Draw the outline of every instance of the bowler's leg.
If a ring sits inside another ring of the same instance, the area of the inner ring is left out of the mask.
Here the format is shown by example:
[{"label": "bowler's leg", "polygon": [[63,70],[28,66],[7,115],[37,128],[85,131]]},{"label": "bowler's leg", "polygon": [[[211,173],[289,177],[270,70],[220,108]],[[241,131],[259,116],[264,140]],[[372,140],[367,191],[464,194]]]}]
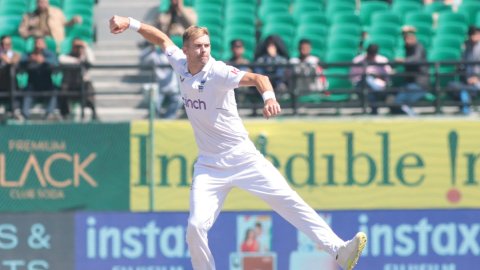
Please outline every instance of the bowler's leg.
[{"label": "bowler's leg", "polygon": [[227,181],[219,175],[219,172],[208,168],[196,166],[190,196],[190,215],[188,220],[187,235],[186,237],[191,257],[193,269],[198,270],[215,270],[215,266],[214,259],[208,245],[208,232],[215,221],[220,211],[226,196],[231,188],[226,185]]},{"label": "bowler's leg", "polygon": [[284,178],[274,166],[265,159],[261,159],[257,164],[242,171],[235,180],[235,184],[239,187],[252,193],[268,203],[272,208],[275,211],[318,244],[323,249],[333,256],[335,256],[338,249],[346,243],[338,237],[324,220],[290,187]]}]

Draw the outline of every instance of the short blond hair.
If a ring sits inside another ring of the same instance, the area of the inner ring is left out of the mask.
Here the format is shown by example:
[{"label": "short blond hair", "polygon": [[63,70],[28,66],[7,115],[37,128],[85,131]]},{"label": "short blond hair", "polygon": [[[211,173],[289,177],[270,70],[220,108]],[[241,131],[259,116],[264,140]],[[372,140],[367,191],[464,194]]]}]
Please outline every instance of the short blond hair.
[{"label": "short blond hair", "polygon": [[209,36],[209,32],[207,28],[206,27],[194,26],[189,26],[185,31],[183,35],[183,44],[186,44],[188,41],[197,39],[198,38],[205,35]]}]

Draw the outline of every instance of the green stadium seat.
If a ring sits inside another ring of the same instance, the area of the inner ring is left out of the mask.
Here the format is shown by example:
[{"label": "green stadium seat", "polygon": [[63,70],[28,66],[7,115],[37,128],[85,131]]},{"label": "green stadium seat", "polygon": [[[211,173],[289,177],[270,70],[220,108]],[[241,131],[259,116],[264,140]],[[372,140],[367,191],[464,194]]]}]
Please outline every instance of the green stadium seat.
[{"label": "green stadium seat", "polygon": [[5,16],[0,16],[0,35],[12,35],[10,36],[18,35],[18,26],[20,25],[22,18],[21,16],[7,16],[3,15]]},{"label": "green stadium seat", "polygon": [[301,16],[299,21],[298,24],[303,24],[322,25],[328,25],[328,21],[326,15],[322,12],[320,13],[308,13]]},{"label": "green stadium seat", "polygon": [[388,3],[379,1],[370,1],[368,2],[362,2],[360,8],[360,14],[359,14],[362,24],[362,25],[366,26],[370,25],[372,15],[377,12],[389,10],[389,6]]},{"label": "green stadium seat", "polygon": [[269,36],[272,35],[277,35],[281,37],[287,47],[287,48],[291,48],[292,40],[292,38],[295,34],[295,29],[296,29],[293,25],[289,24],[275,23],[277,24],[272,24],[266,25],[263,27],[261,35],[261,39],[263,40]]},{"label": "green stadium seat", "polygon": [[462,49],[463,39],[459,38],[457,35],[445,34],[444,35],[440,35],[433,38],[432,40],[431,49],[435,50],[436,49],[450,49],[454,51],[456,50],[460,50]]},{"label": "green stadium seat", "polygon": [[226,18],[233,16],[239,15],[246,16],[250,16],[256,19],[256,6],[246,5],[227,5],[225,9],[225,14]]},{"label": "green stadium seat", "polygon": [[[457,71],[456,64],[440,64],[437,71],[436,66],[430,67],[431,82],[435,84],[436,76],[435,72],[438,71],[439,77],[438,76],[439,85],[443,87],[448,85],[449,82],[457,80],[456,69]],[[434,49],[429,52],[427,58],[429,62],[453,61],[457,61],[461,59],[461,51],[454,51],[450,49]]]},{"label": "green stadium seat", "polygon": [[258,0],[226,0],[226,4],[227,6],[232,5],[251,5],[253,6],[257,5]]},{"label": "green stadium seat", "polygon": [[273,14],[277,13],[284,14],[290,14],[288,5],[285,5],[281,3],[279,3],[273,4],[276,2],[274,2],[270,4],[263,4],[259,7],[258,12],[258,17],[260,20],[269,14]]},{"label": "green stadium seat", "polygon": [[380,11],[373,14],[371,20],[372,25],[386,23],[400,25],[402,25],[402,20],[398,15],[398,14],[390,10],[386,11]]},{"label": "green stadium seat", "polygon": [[333,15],[332,16],[331,23],[332,25],[345,24],[356,24],[360,26],[361,25],[361,21],[360,17],[356,14],[352,12],[348,11],[344,12],[343,12]]},{"label": "green stadium seat", "polygon": [[417,25],[418,23],[428,25],[432,28],[433,22],[432,14],[424,11],[412,11],[410,12],[409,12],[405,15],[404,24],[409,25]]},{"label": "green stadium seat", "polygon": [[253,25],[241,24],[227,24],[225,27],[224,31],[224,35],[225,37],[230,36],[248,36],[255,37],[256,31],[255,27]]},{"label": "green stadium seat", "polygon": [[346,101],[350,99],[350,94],[340,93],[335,93],[335,90],[350,90],[354,88],[351,82],[348,77],[349,72],[349,68],[340,69],[340,68],[333,69],[329,68],[324,71],[325,77],[327,81],[327,90],[329,90],[329,94],[323,98],[326,101],[337,102]]},{"label": "green stadium seat", "polygon": [[201,25],[209,27],[213,25],[223,25],[224,23],[222,16],[218,16],[218,14],[209,15],[203,14],[201,14],[198,19],[198,25]]},{"label": "green stadium seat", "polygon": [[380,35],[394,37],[394,38],[398,37],[401,33],[401,27],[398,25],[386,23],[382,24],[376,24],[371,26],[368,30],[368,34],[369,36],[374,35]]},{"label": "green stadium seat", "polygon": [[308,36],[306,35],[321,36],[327,36],[328,34],[328,27],[324,25],[302,24],[297,27],[296,34],[299,35]]},{"label": "green stadium seat", "polygon": [[260,19],[261,20],[263,25],[272,24],[278,23],[289,24],[293,26],[295,25],[294,19],[290,13],[270,13],[272,14],[268,14]]},{"label": "green stadium seat", "polygon": [[203,15],[204,16],[216,16],[223,17],[223,7],[220,5],[212,4],[208,4],[210,5],[204,4],[206,5],[195,6],[195,10],[198,15],[199,13],[199,17]]},{"label": "green stadium seat", "polygon": [[75,25],[70,27],[69,26],[67,33],[67,37],[77,37],[91,44],[94,40],[94,30],[91,26],[85,25]]},{"label": "green stadium seat", "polygon": [[333,50],[349,50],[353,52],[355,54],[359,46],[360,38],[360,37],[356,38],[352,38],[352,37],[347,35],[343,35],[340,33],[334,35],[330,35],[327,42],[327,47],[329,52]]},{"label": "green stadium seat", "polygon": [[465,14],[460,13],[451,11],[446,11],[439,13],[437,24],[438,23],[439,24],[447,22],[459,23],[460,24],[468,25],[467,16],[466,18]]},{"label": "green stadium seat", "polygon": [[193,5],[195,9],[196,9],[203,6],[215,5],[218,6],[223,7],[224,1],[222,0],[194,0],[194,1]]},{"label": "green stadium seat", "polygon": [[436,35],[439,36],[446,34],[447,35],[456,35],[463,39],[466,37],[468,29],[467,25],[455,23],[451,23],[445,22],[446,23],[439,24],[436,29]]},{"label": "green stadium seat", "polygon": [[352,50],[352,48],[342,47],[338,48],[329,48],[326,53],[325,57],[325,61],[326,63],[347,62],[352,61],[355,56],[356,56],[357,52],[356,50]]},{"label": "green stadium seat", "polygon": [[308,2],[296,2],[293,6],[293,10],[292,15],[296,22],[300,21],[301,17],[305,15],[303,14],[310,13],[321,13],[325,10],[323,10],[323,5],[317,2],[318,3]]},{"label": "green stadium seat", "polygon": [[450,5],[447,5],[442,2],[431,2],[433,3],[424,6],[424,10],[429,13],[438,13],[446,11],[452,11],[452,9]]},{"label": "green stadium seat", "polygon": [[334,18],[335,17],[340,14],[344,13],[355,14],[356,12],[356,8],[353,4],[353,6],[347,4],[347,5],[339,3],[338,4],[334,4],[336,5],[329,4],[326,9],[326,13],[325,13],[330,22],[332,22]]},{"label": "green stadium seat", "polygon": [[421,10],[423,9],[423,5],[419,3],[411,2],[399,2],[395,1],[391,7],[391,10],[395,13],[401,18],[404,18],[407,13],[413,11],[417,10]]},{"label": "green stadium seat", "polygon": [[24,38],[20,36],[13,36],[11,37],[12,41],[12,47],[14,51],[21,53],[25,53],[26,51],[26,43]]},{"label": "green stadium seat", "polygon": [[[0,4],[0,16],[19,16],[21,17],[27,11],[27,7],[23,5],[9,4]],[[0,2],[1,3],[6,3],[4,2]]]},{"label": "green stadium seat", "polygon": [[349,36],[353,39],[360,40],[362,32],[362,29],[360,25],[356,24],[335,24],[330,27],[330,32],[329,36],[340,35],[345,36]]},{"label": "green stadium seat", "polygon": [[480,11],[480,2],[476,1],[478,2],[466,2],[461,4],[458,8],[458,12],[465,15],[467,19],[467,24],[469,25],[473,25],[476,23],[476,19],[477,15]]}]

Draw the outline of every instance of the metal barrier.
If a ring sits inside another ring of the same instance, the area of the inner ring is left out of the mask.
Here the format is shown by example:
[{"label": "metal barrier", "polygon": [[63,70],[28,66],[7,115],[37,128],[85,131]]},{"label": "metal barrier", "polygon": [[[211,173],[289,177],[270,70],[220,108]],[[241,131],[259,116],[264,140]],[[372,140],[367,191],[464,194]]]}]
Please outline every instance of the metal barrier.
[{"label": "metal barrier", "polygon": [[[326,79],[339,78],[346,82],[350,81],[350,75],[344,71],[355,65],[366,65],[364,64],[354,64],[350,62],[338,63],[320,64],[324,71],[339,70],[343,69],[343,72],[332,72],[309,75],[294,73],[295,65],[290,64],[278,65],[254,64],[237,66],[241,69],[247,69],[255,71],[262,68],[284,68],[285,72],[281,78],[287,86],[286,91],[277,94],[283,107],[291,109],[293,115],[297,115],[299,108],[333,108],[337,109],[346,108],[356,108],[361,109],[362,113],[368,113],[368,108],[374,105],[380,107],[389,107],[393,105],[385,102],[370,104],[366,97],[372,91],[365,87],[356,87],[347,83],[348,86],[335,88],[331,87],[318,91],[302,88],[297,84],[298,80],[308,78],[315,80],[322,76],[327,76]],[[434,108],[435,113],[440,113],[443,106],[460,106],[461,102],[448,98],[448,94],[458,91],[445,85],[444,78],[451,78],[455,80],[464,75],[459,67],[467,65],[480,64],[476,62],[450,61],[440,62],[420,62],[415,64],[428,66],[429,72],[424,75],[429,77],[430,83],[426,88],[429,94],[429,99],[411,105],[416,106],[428,106]],[[61,86],[57,84],[55,89],[48,91],[28,91],[17,84],[18,75],[25,73],[25,69],[17,66],[2,66],[9,69],[12,83],[9,89],[0,89],[0,100],[3,99],[3,103],[11,108],[16,99],[29,95],[37,97],[53,96],[80,99],[81,111],[81,118],[84,118],[85,101],[90,94],[97,95],[103,95],[142,94],[139,90],[125,92],[107,92],[95,91],[95,93],[87,93],[83,87],[79,89],[68,89],[68,91],[59,91]],[[151,70],[151,80],[146,82],[155,82],[154,70],[155,66],[133,65],[94,65],[90,66],[62,65],[53,68],[52,73],[56,74],[68,70],[77,70],[82,76],[87,69],[134,69]],[[239,108],[252,108],[254,116],[257,109],[261,109],[263,102],[255,89],[240,89],[237,94]],[[406,90],[402,87],[402,78],[413,75],[419,75],[403,72],[398,72],[390,76],[390,83],[383,93],[394,95]],[[301,101],[306,94],[318,97],[318,101]],[[387,64],[397,69],[406,63],[391,62]],[[348,98],[338,100],[328,98],[337,95],[343,95]],[[446,66],[451,67],[451,72],[444,72],[441,68]],[[478,100],[474,100],[472,105],[479,105]],[[170,67],[168,64],[157,67]],[[270,76],[271,80],[279,79]],[[383,64],[368,64],[372,65],[385,65]],[[245,96],[251,97],[245,100]],[[4,99],[8,99],[7,105]]]}]

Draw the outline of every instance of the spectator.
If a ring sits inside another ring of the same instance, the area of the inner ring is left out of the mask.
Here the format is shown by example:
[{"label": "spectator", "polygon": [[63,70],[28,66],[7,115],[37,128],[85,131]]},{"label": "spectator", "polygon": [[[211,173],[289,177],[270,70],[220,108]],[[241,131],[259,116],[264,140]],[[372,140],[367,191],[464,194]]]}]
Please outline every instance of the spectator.
[{"label": "spectator", "polygon": [[[230,48],[232,53],[232,57],[229,59],[227,63],[231,65],[236,66],[246,65],[250,63],[250,61],[244,57],[245,49],[243,41],[239,39],[234,39],[236,40],[232,40],[230,44]],[[248,71],[248,68],[243,67],[239,67],[239,69],[243,70]]]},{"label": "spectator", "polygon": [[[52,69],[58,65],[58,60],[55,54],[46,48],[46,44],[43,38],[36,38],[35,41],[34,50],[30,53],[22,57],[21,64],[28,72],[28,80],[27,91],[37,93],[54,90],[52,79]],[[47,99],[48,103],[45,116],[46,119],[53,114],[57,104],[57,99],[55,95],[46,98],[42,97],[34,97],[28,94],[24,96],[22,113],[27,120],[30,116],[30,109],[33,103],[37,101],[41,101]]]},{"label": "spectator", "polygon": [[[10,36],[2,36],[0,39],[0,93],[9,93],[11,90],[12,84],[15,84],[15,79],[11,75],[11,68],[19,63],[20,59],[20,55],[12,50],[12,40]],[[7,111],[10,110],[13,114],[18,104],[10,104],[11,99],[8,97],[0,97],[0,104],[7,104]]]},{"label": "spectator", "polygon": [[[157,20],[158,28],[169,36],[174,35],[181,36],[188,27],[197,23],[197,15],[194,9],[184,6],[183,0],[170,0],[170,6],[168,10],[159,14]],[[164,1],[169,1],[167,0],[161,0]]]},{"label": "spectator", "polygon": [[296,84],[297,89],[303,90],[316,91],[324,90],[326,85],[326,80],[323,75],[323,70],[321,66],[319,66],[320,59],[312,54],[311,56],[312,47],[311,43],[308,39],[303,39],[299,41],[298,47],[299,53],[299,57],[295,57],[290,59],[290,63],[295,65],[294,69],[294,73],[297,75]]},{"label": "spectator", "polygon": [[34,37],[41,37],[52,36],[55,41],[58,49],[65,36],[65,27],[81,23],[83,19],[79,16],[73,16],[68,22],[61,9],[49,5],[49,0],[37,0],[37,7],[33,12],[25,14],[19,28],[19,33],[23,38]]},{"label": "spectator", "polygon": [[[60,55],[59,60],[60,64],[76,66],[76,67],[70,67],[63,70],[63,77],[61,89],[62,93],[75,92],[81,92],[82,86],[85,96],[85,106],[91,109],[92,115],[92,120],[96,120],[98,119],[95,107],[94,89],[90,77],[90,75],[86,69],[95,61],[95,58],[93,52],[86,42],[85,42],[79,38],[72,39],[72,48],[69,54]],[[59,109],[63,118],[68,118],[70,114],[70,106],[69,101],[74,100],[79,100],[79,98],[71,98],[67,96],[61,96],[59,100]],[[83,68],[85,71],[81,72]]]},{"label": "spectator", "polygon": [[[180,94],[178,79],[170,66],[164,67],[157,67],[160,65],[168,65],[169,63],[166,55],[161,49],[153,45],[151,45],[143,50],[140,57],[141,63],[144,65],[151,65],[156,66],[154,69],[158,87],[158,94],[155,101],[157,115],[162,118],[169,119],[174,119],[178,117],[178,112],[182,105],[181,92]],[[165,106],[166,108],[165,112],[161,109]]]},{"label": "spectator", "polygon": [[403,91],[399,92],[395,98],[395,105],[398,107],[392,108],[392,113],[396,114],[399,113],[405,113],[411,116],[415,116],[416,114],[410,106],[422,99],[427,93],[425,89],[427,88],[429,80],[428,73],[428,66],[420,64],[426,61],[426,52],[423,46],[417,41],[415,28],[411,26],[403,26],[402,31],[404,40],[405,58],[396,59],[398,60],[396,61],[405,63],[405,82]]},{"label": "spectator", "polygon": [[[449,94],[455,99],[461,101],[461,112],[466,115],[470,114],[470,106],[472,98],[476,96],[478,91],[480,91],[480,64],[472,65],[465,65],[462,71],[465,76],[461,76],[460,81],[456,81],[449,83],[449,87],[457,91]],[[464,49],[462,57],[462,60],[467,62],[480,61],[480,28],[473,26],[470,27],[468,32],[469,36],[468,40],[464,44]]]},{"label": "spectator", "polygon": [[286,78],[288,74],[286,67],[278,67],[275,65],[283,65],[287,64],[289,58],[287,49],[282,39],[279,36],[273,35],[266,38],[264,42],[259,45],[255,54],[255,63],[266,65],[265,66],[257,68],[255,72],[268,76],[274,88],[280,95],[284,94],[287,90],[287,83]]},{"label": "spectator", "polygon": [[[353,64],[357,64],[359,65],[352,66],[350,72],[350,77],[353,84],[358,88],[362,88],[366,87],[368,89],[368,93],[367,97],[368,101],[371,105],[371,114],[378,115],[378,107],[376,103],[379,101],[384,101],[386,97],[384,90],[388,84],[389,77],[392,73],[392,69],[388,64],[388,59],[384,56],[378,54],[379,48],[377,44],[369,44],[366,50],[366,53],[356,56],[353,60]],[[383,65],[377,65],[379,64],[385,64]]]}]

